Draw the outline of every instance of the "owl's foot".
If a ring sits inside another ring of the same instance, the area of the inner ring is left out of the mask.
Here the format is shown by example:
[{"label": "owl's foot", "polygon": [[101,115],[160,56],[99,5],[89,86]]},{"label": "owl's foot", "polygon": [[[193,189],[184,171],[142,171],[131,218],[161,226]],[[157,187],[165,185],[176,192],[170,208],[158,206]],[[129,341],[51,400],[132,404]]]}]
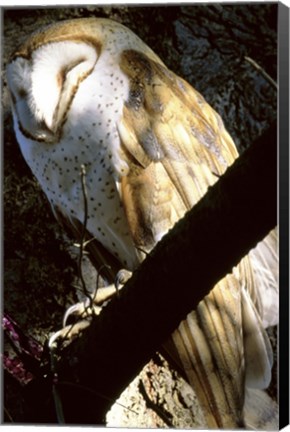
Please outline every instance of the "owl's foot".
[{"label": "owl's foot", "polygon": [[114,284],[104,288],[99,288],[94,295],[81,302],[75,304],[68,308],[63,319],[63,328],[52,335],[49,340],[49,347],[53,349],[56,345],[56,342],[70,341],[79,335],[81,331],[85,329],[90,323],[91,317],[100,313],[102,308],[101,305],[112,298],[112,296],[116,294],[116,288]]},{"label": "owl's foot", "polygon": [[84,329],[89,325],[91,316],[100,314],[103,305],[110,300],[113,296],[117,295],[120,290],[131,276],[132,273],[124,269],[118,272],[114,284],[97,289],[95,294],[83,301],[75,304],[68,308],[63,319],[63,328],[52,335],[49,341],[49,346],[52,347],[58,339],[61,340],[71,340],[79,334]]},{"label": "owl's foot", "polygon": [[106,302],[110,300],[113,296],[117,295],[120,290],[128,280],[131,277],[132,273],[124,269],[122,269],[117,273],[114,284],[112,284],[106,287],[98,288],[95,294],[88,298],[84,301],[77,303],[68,308],[64,316],[63,323],[64,328],[69,323],[69,319],[74,317],[78,319],[85,319],[95,314],[98,315],[102,308],[101,306]]},{"label": "owl's foot", "polygon": [[82,331],[89,326],[91,320],[87,319],[83,319],[74,324],[68,325],[64,327],[60,330],[54,333],[53,334],[49,339],[48,346],[52,353],[53,353],[55,349],[59,346],[58,343],[61,344],[65,342],[65,341],[70,342],[74,339],[79,336]]},{"label": "owl's foot", "polygon": [[107,287],[97,289],[96,293],[85,300],[81,302],[75,304],[68,308],[64,316],[63,321],[64,328],[68,323],[69,319],[73,318],[80,319],[85,319],[93,315],[98,315],[102,309],[101,305],[110,300],[117,292],[116,285],[112,284]]}]

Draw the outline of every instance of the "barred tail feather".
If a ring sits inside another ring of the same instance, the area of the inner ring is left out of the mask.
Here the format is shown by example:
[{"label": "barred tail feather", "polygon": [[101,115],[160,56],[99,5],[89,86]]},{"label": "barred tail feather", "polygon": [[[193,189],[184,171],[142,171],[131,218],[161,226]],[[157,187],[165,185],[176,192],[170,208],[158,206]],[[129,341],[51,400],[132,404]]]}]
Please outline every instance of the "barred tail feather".
[{"label": "barred tail feather", "polygon": [[245,369],[243,347],[243,335],[241,329],[241,301],[239,291],[239,283],[233,275],[229,275],[214,288],[214,289],[198,306],[196,312],[191,312],[174,333],[172,337],[188,380],[195,390],[204,413],[209,428],[234,428],[243,426],[244,380]]}]

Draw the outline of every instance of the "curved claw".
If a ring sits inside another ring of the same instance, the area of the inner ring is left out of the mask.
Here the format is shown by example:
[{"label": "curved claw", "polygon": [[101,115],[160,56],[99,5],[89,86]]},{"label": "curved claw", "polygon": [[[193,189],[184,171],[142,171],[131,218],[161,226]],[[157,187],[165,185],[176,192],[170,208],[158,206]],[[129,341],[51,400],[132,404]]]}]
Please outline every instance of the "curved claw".
[{"label": "curved claw", "polygon": [[55,344],[58,338],[59,339],[60,338],[64,340],[69,338],[70,339],[71,339],[76,336],[90,324],[91,323],[87,320],[83,320],[73,325],[69,325],[54,333],[49,339],[48,343],[48,347],[52,350],[55,348]]},{"label": "curved claw", "polygon": [[133,273],[125,269],[120,269],[122,270],[119,270],[115,278],[115,280],[114,282],[117,292],[122,288],[125,283],[129,280]]},{"label": "curved claw", "polygon": [[[69,337],[70,339],[80,332],[83,329],[89,325],[89,321],[88,318],[94,314],[98,316],[102,308],[97,305],[111,299],[123,286],[130,277],[132,273],[126,270],[120,270],[116,277],[115,283],[105,288],[100,288],[97,292],[95,297],[93,300],[88,298],[82,302],[77,303],[69,307],[64,314],[63,323],[63,328],[52,335],[48,344],[51,349],[58,338],[66,339]],[[73,315],[82,319],[74,324],[68,324],[68,320]]]},{"label": "curved claw", "polygon": [[73,315],[75,315],[83,319],[87,318],[92,315],[94,314],[98,315],[101,311],[101,307],[94,305],[92,306],[89,301],[89,299],[88,299],[83,302],[77,303],[69,307],[65,313],[63,320],[63,326],[64,328],[67,324],[68,319]]}]

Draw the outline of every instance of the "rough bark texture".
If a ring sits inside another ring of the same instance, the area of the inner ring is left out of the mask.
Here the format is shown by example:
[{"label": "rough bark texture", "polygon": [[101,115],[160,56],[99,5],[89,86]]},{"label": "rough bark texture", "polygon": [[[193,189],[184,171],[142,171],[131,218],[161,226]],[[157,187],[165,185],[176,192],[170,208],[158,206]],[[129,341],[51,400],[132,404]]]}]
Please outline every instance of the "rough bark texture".
[{"label": "rough bark texture", "polygon": [[[206,5],[151,7],[97,7],[93,6],[76,8],[6,9],[3,13],[3,66],[5,66],[9,55],[18,43],[34,30],[55,20],[86,16],[102,16],[115,19],[130,27],[153,49],[172,70],[190,82],[221,115],[229,131],[240,149],[247,147],[263,131],[267,128],[276,114],[276,92],[260,73],[244,60],[244,55],[250,56],[275,79],[276,75],[277,21],[277,4],[221,5]],[[4,78],[3,97],[4,149],[4,307],[21,325],[24,331],[32,334],[43,343],[50,332],[60,328],[63,313],[66,307],[76,301],[75,289],[76,279],[76,253],[72,246],[73,240],[68,240],[53,219],[49,206],[22,158],[14,137],[6,87]],[[180,377],[177,381],[175,372],[163,366],[165,362],[156,357],[133,386],[138,389],[140,380],[146,381],[152,370],[164,371],[162,379],[150,384],[152,388],[162,381],[168,383],[168,392],[159,404],[172,414],[172,424],[179,427],[200,426],[202,422],[192,391]],[[138,416],[127,409],[111,415],[111,424],[122,419],[123,425],[144,426],[165,426],[164,421],[149,406],[142,396],[137,408]],[[5,381],[5,395],[6,421],[27,421],[23,410],[27,402],[26,395],[8,377]],[[31,423],[37,422],[37,411],[32,409]],[[89,279],[95,280],[89,267]],[[134,397],[134,388],[128,400]],[[157,391],[151,396],[157,399]],[[168,400],[169,393],[173,397]]]}]

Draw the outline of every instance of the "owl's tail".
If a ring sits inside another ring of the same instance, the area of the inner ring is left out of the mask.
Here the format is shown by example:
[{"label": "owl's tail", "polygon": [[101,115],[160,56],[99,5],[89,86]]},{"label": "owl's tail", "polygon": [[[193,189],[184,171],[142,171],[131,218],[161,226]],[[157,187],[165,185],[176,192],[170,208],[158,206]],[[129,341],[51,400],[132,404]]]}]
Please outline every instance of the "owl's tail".
[{"label": "owl's tail", "polygon": [[[268,387],[271,381],[271,370],[273,363],[273,352],[265,328],[278,322],[278,309],[277,264],[278,260],[277,247],[277,233],[274,229],[250,254],[250,259],[245,258],[235,270],[216,285],[209,295],[204,298],[195,311],[189,314],[172,336],[172,340],[177,352],[177,357],[189,382],[195,390],[209,428],[225,428],[256,427],[270,428],[277,423],[277,404],[269,398],[263,390]],[[262,404],[268,407],[266,412]]]}]

